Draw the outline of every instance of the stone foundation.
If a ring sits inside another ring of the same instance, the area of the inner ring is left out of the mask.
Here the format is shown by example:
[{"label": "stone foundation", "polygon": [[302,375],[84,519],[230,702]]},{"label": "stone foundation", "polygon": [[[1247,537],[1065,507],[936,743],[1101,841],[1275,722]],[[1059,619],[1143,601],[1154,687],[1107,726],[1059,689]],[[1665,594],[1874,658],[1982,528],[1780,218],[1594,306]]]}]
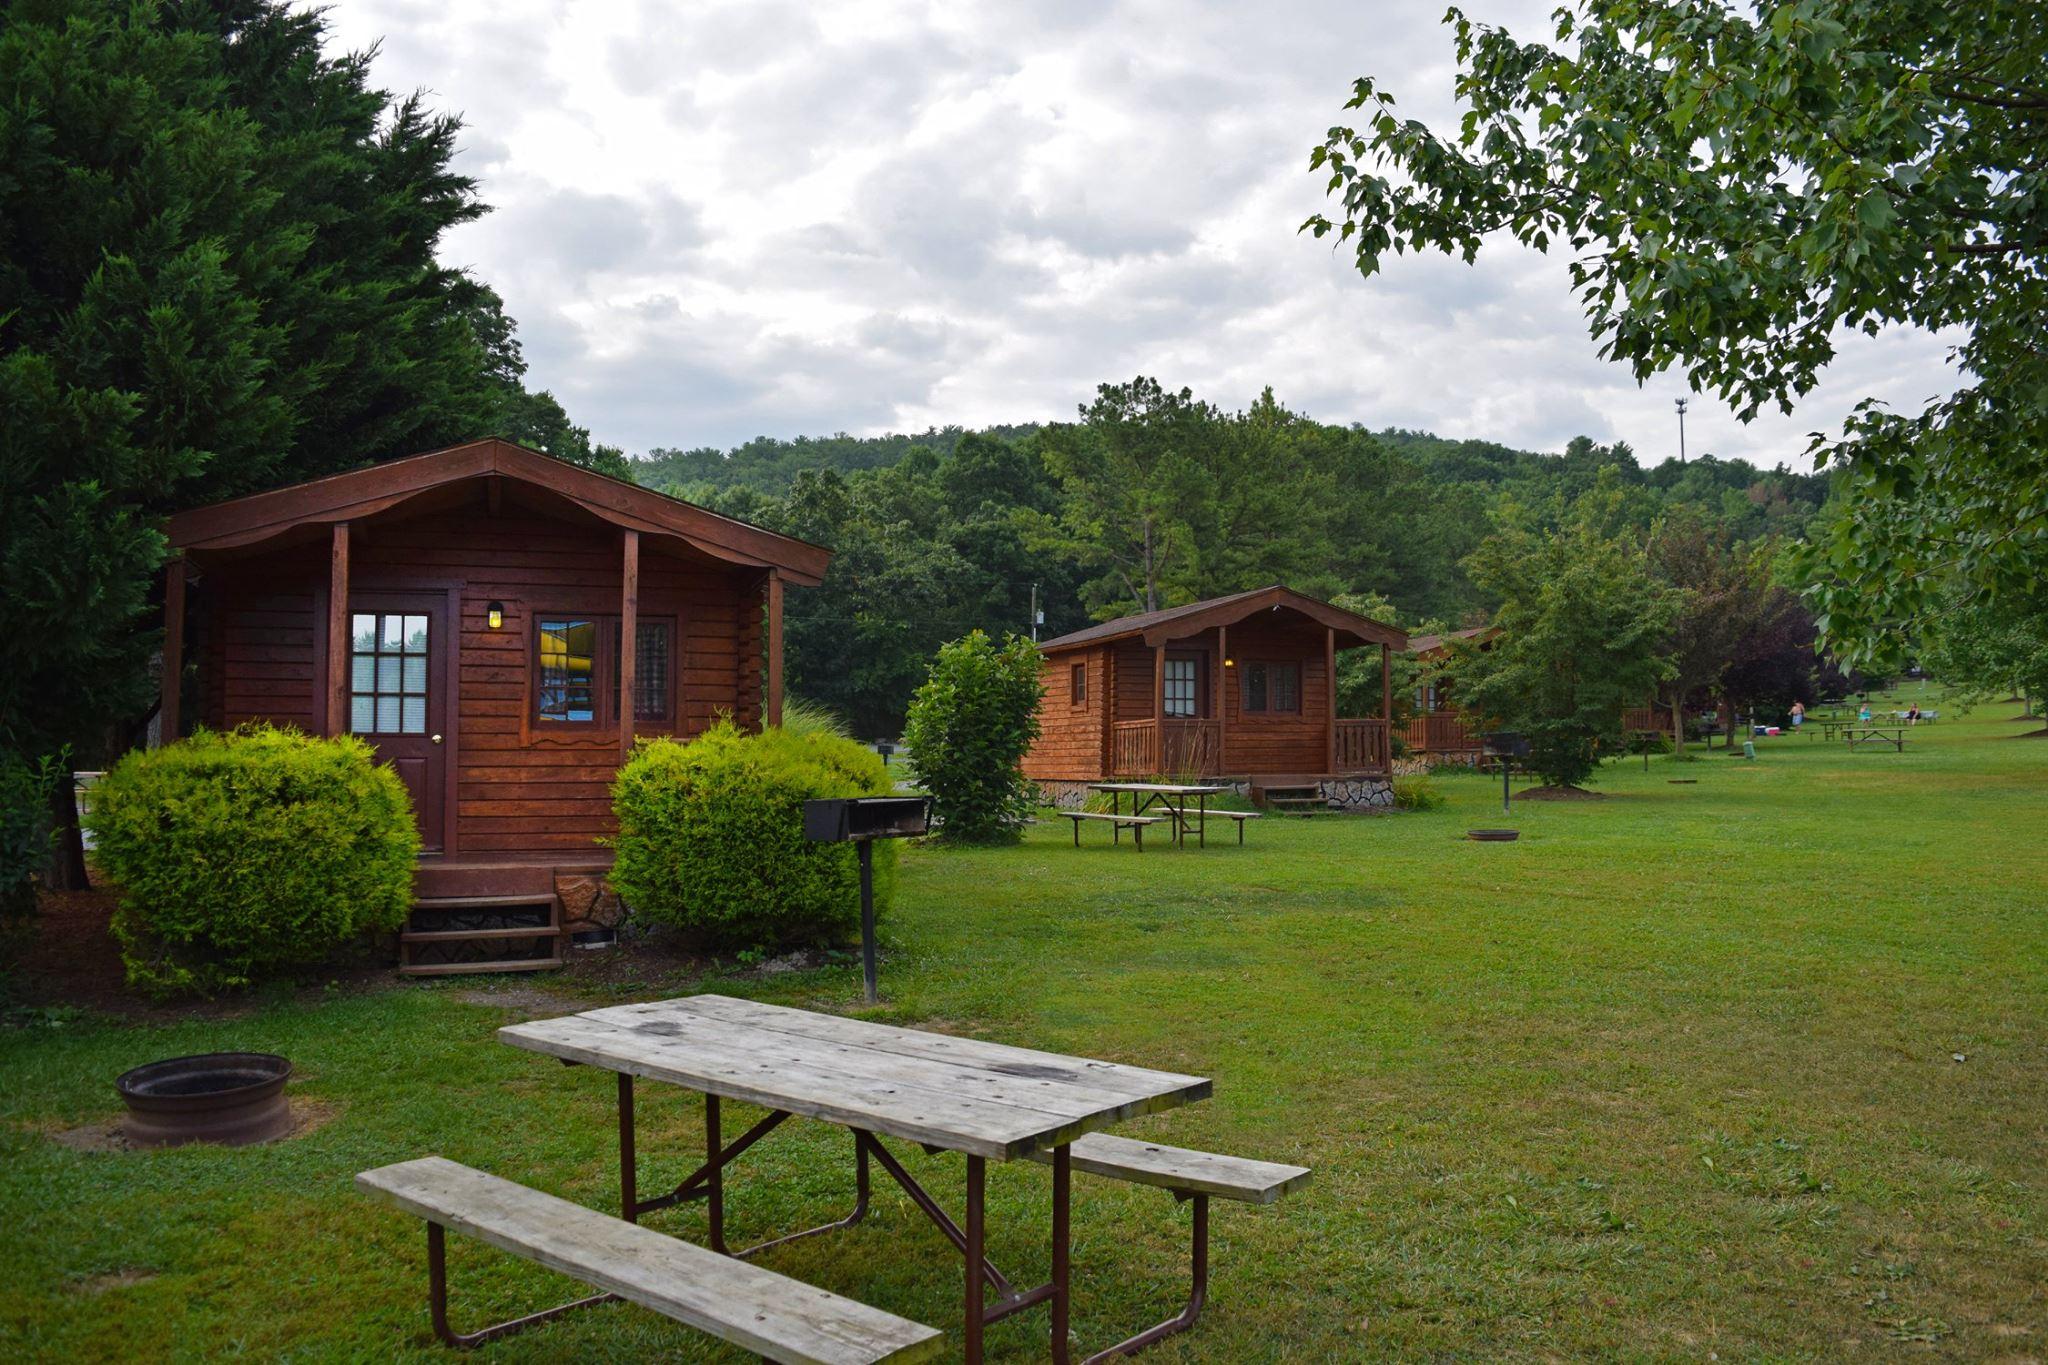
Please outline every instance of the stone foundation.
[{"label": "stone foundation", "polygon": [[1051,780],[1042,780],[1037,783],[1040,793],[1041,804],[1061,810],[1080,810],[1090,794],[1087,783],[1079,781]]},{"label": "stone foundation", "polygon": [[619,928],[626,916],[626,910],[618,895],[600,872],[557,872],[554,878],[556,895],[560,898],[565,931],[570,933]]},{"label": "stone foundation", "polygon": [[1318,785],[1322,795],[1332,809],[1348,811],[1378,811],[1392,809],[1394,800],[1392,786],[1388,780],[1379,778],[1338,778],[1324,781]]}]

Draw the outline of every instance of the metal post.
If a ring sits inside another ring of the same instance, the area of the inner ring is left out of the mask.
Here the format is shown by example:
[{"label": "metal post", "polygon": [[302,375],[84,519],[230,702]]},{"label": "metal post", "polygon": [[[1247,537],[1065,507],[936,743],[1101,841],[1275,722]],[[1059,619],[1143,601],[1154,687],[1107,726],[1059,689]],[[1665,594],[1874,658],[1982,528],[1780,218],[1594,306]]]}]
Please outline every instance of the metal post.
[{"label": "metal post", "polygon": [[1051,1305],[1052,1355],[1056,1365],[1065,1365],[1069,1358],[1070,1280],[1070,1223],[1071,1153],[1069,1144],[1061,1144],[1053,1153],[1052,1301]]},{"label": "metal post", "polygon": [[634,1078],[630,1073],[620,1072],[617,1077],[621,1199],[622,1219],[635,1223],[638,1214],[634,1090]]},{"label": "metal post", "polygon": [[863,971],[865,1000],[870,1004],[878,1002],[876,924],[873,894],[872,840],[862,840],[857,844],[860,879]]},{"label": "metal post", "polygon": [[966,1166],[966,1209],[964,1235],[965,1282],[964,1355],[966,1365],[981,1365],[983,1356],[984,1296],[983,1292],[985,1237],[985,1159],[978,1156],[968,1156]]},{"label": "metal post", "polygon": [[1503,754],[1501,759],[1503,782],[1503,808],[1504,814],[1511,814],[1510,780],[1511,764],[1511,755]]},{"label": "metal post", "polygon": [[722,1254],[730,1254],[724,1235],[722,1177],[723,1153],[720,1096],[706,1091],[705,1098],[705,1117],[707,1164],[706,1196],[707,1204],[708,1241],[711,1249]]}]

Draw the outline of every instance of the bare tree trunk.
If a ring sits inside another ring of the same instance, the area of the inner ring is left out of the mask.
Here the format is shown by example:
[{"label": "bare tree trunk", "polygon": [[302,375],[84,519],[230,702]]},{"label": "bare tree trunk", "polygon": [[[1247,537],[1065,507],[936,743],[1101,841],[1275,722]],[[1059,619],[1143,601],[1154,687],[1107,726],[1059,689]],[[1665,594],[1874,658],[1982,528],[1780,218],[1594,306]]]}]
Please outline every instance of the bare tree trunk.
[{"label": "bare tree trunk", "polygon": [[89,886],[77,809],[75,781],[68,768],[60,773],[50,792],[49,805],[53,839],[44,877],[45,885],[53,890],[81,890]]},{"label": "bare tree trunk", "polygon": [[1683,698],[1681,694],[1674,699],[1671,705],[1673,728],[1673,753],[1680,758],[1686,757],[1686,746],[1684,734],[1683,709]]}]

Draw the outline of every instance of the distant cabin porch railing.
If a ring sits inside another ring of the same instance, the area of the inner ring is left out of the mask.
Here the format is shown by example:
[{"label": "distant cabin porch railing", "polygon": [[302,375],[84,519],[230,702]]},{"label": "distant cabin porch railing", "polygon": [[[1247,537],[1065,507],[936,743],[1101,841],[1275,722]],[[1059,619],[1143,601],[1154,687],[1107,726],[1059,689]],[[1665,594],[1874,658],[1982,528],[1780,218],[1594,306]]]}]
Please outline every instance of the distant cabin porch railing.
[{"label": "distant cabin porch railing", "polygon": [[[1213,719],[1169,719],[1162,723],[1147,719],[1114,723],[1111,736],[1111,775],[1118,778],[1139,778],[1163,775],[1209,777],[1235,774],[1220,722]],[[1338,719],[1334,726],[1333,773],[1386,773],[1390,768],[1388,726],[1382,719]]]},{"label": "distant cabin porch railing", "polygon": [[1407,750],[1412,753],[1443,754],[1477,752],[1481,747],[1480,731],[1468,723],[1460,713],[1453,711],[1441,711],[1412,716],[1404,727],[1404,740]]}]

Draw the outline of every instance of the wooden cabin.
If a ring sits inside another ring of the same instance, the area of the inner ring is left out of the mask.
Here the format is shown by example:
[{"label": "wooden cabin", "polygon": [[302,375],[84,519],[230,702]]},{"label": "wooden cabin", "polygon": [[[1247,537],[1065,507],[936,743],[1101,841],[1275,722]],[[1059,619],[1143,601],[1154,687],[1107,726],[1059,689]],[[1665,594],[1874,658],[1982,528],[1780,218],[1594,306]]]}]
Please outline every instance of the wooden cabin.
[{"label": "wooden cabin", "polygon": [[[1389,773],[1390,652],[1408,647],[1401,630],[1278,585],[1178,607],[1123,617],[1042,643],[1044,696],[1039,710],[1040,734],[1025,761],[1024,772],[1060,803],[1081,800],[1089,782],[1166,776],[1229,780],[1258,799],[1268,792],[1313,790],[1336,805],[1381,805]],[[1380,657],[1379,716],[1340,719],[1334,700],[1335,663],[1341,651],[1377,647]]]},{"label": "wooden cabin", "polygon": [[723,713],[744,725],[779,722],[782,690],[781,622],[784,585],[820,583],[829,551],[492,438],[187,511],[171,518],[161,735],[175,738],[189,718],[218,729],[254,719],[366,739],[408,786],[425,849],[415,887],[423,905],[568,898],[568,925],[603,918],[610,853],[597,842],[614,829],[607,786],[638,735],[696,735]]},{"label": "wooden cabin", "polygon": [[[1491,625],[1440,634],[1413,636],[1408,649],[1426,666],[1424,676],[1416,685],[1412,713],[1403,727],[1402,735],[1407,756],[1435,764],[1477,764],[1482,758],[1484,725],[1456,707],[1451,698],[1452,684],[1433,671],[1451,659],[1455,647],[1463,642],[1483,652],[1500,634],[1499,627]],[[1662,732],[1667,726],[1654,705],[1643,705],[1624,712],[1623,730],[1633,733]]]}]

